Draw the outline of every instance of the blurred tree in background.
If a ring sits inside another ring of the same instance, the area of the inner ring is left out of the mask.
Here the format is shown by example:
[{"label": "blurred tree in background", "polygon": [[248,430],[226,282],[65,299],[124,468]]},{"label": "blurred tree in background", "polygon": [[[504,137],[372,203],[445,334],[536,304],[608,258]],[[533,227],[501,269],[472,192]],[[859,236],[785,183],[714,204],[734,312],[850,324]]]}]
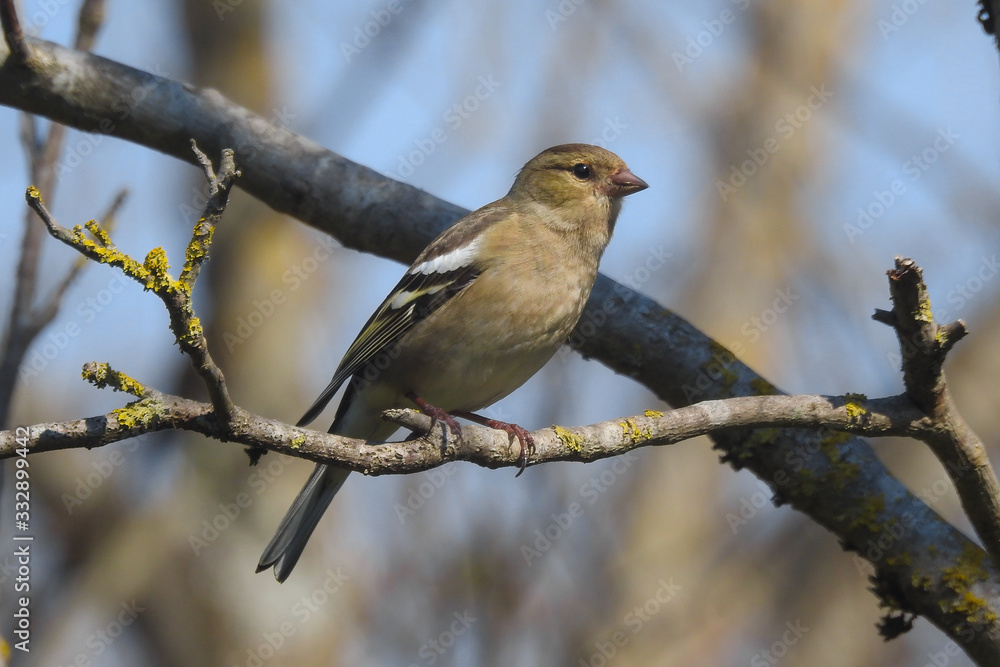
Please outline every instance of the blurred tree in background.
[{"label": "blurred tree in background", "polygon": [[[973,332],[953,353],[948,376],[964,415],[991,446],[997,445],[998,227],[998,80],[995,48],[974,19],[975,9],[927,2],[803,3],[740,0],[662,5],[653,2],[439,3],[399,0],[351,3],[186,0],[178,3],[110,2],[93,52],[138,68],[219,90],[234,101],[347,157],[470,209],[502,196],[520,165],[544,147],[570,141],[599,143],[618,153],[652,188],[626,206],[601,270],[674,309],[788,392],[888,394],[900,391],[898,346],[889,329],[868,319],[873,308],[886,306],[884,271],[896,254],[914,257],[925,269],[938,320],[965,319]],[[666,449],[643,449],[612,461],[532,467],[521,477],[457,463],[413,476],[352,479],[332,506],[292,577],[282,586],[252,571],[263,548],[312,464],[271,454],[249,469],[240,450],[174,432],[98,449],[47,454],[33,459],[36,544],[33,605],[38,643],[18,664],[45,665],[873,665],[972,664],[926,621],[888,644],[874,630],[882,611],[867,589],[871,567],[840,549],[835,538],[802,515],[770,504],[770,490],[751,475],[720,466],[707,438]],[[399,278],[400,266],[347,250],[236,191],[196,298],[214,354],[239,406],[292,423],[319,392],[369,312]],[[8,421],[11,426],[104,413],[122,399],[77,380],[83,361],[104,360],[164,391],[198,397],[203,390],[173,346],[160,304],[104,267],[86,266],[54,319],[26,353]],[[116,243],[136,255],[160,243],[178,258],[204,196],[202,177],[185,164],[112,138],[69,130],[55,172],[57,217],[73,225],[103,211],[123,185],[131,194],[117,214]],[[530,426],[585,424],[663,406],[644,388],[566,350],[527,385],[486,413]],[[0,257],[10,283],[19,257],[25,171],[17,111],[0,111]],[[875,447],[894,473],[946,518],[971,533],[940,463],[919,443],[882,440]],[[77,2],[22,2],[28,33],[71,44]],[[39,292],[53,289],[75,257],[45,238]],[[5,606],[13,569],[5,551],[0,563]],[[574,501],[585,510],[566,527],[562,516]],[[4,538],[12,531],[7,511],[0,518]]]}]

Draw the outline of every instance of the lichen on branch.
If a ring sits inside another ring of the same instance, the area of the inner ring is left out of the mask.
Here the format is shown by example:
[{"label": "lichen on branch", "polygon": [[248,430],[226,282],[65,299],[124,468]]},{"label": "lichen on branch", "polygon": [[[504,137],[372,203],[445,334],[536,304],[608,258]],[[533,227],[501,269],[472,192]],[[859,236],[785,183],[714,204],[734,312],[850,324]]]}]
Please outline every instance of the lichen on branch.
[{"label": "lichen on branch", "polygon": [[[207,260],[214,232],[225,210],[233,184],[240,174],[236,169],[233,150],[223,150],[218,174],[213,170],[211,162],[192,140],[192,147],[209,183],[210,194],[203,214],[195,224],[185,252],[185,260],[179,279],[170,276],[168,258],[162,247],[152,248],[141,263],[116,247],[111,238],[109,231],[93,220],[69,229],[59,224],[45,206],[40,191],[32,185],[27,188],[26,201],[44,223],[50,235],[73,248],[86,258],[118,268],[124,274],[158,296],[164,304],[169,314],[170,328],[181,351],[189,357],[196,371],[206,384],[217,418],[227,423],[232,420],[234,407],[223,374],[211,357],[200,319],[195,314],[192,299],[193,289],[202,265]],[[103,372],[99,366],[93,369],[84,368],[84,377],[100,386],[108,386],[131,393],[140,385],[137,381],[108,383],[106,370],[101,380],[96,377]]]}]

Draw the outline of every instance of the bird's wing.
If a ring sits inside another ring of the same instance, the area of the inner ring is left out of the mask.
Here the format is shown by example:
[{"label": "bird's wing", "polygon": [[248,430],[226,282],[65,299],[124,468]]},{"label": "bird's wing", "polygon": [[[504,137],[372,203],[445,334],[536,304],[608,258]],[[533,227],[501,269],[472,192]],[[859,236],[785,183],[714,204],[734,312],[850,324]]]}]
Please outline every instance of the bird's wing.
[{"label": "bird's wing", "polygon": [[345,354],[332,380],[296,425],[303,426],[313,421],[326,406],[341,384],[397,341],[418,322],[427,317],[449,300],[469,287],[481,273],[482,267],[477,261],[480,235],[484,228],[497,222],[510,214],[505,207],[495,203],[469,214],[439,236],[424,250],[397,285],[370,318]]}]

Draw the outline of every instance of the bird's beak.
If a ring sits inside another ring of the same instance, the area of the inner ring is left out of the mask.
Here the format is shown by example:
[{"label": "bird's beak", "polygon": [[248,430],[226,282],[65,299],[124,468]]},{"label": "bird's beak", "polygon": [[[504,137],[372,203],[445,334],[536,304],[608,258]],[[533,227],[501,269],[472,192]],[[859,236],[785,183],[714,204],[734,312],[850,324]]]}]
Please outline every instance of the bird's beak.
[{"label": "bird's beak", "polygon": [[649,185],[626,168],[622,168],[610,176],[607,195],[614,197],[623,197],[647,189]]}]

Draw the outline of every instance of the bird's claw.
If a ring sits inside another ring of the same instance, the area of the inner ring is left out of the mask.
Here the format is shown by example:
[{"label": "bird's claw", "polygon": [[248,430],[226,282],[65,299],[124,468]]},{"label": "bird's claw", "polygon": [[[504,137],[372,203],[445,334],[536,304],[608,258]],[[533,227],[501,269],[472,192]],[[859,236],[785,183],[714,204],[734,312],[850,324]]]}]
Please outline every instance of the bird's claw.
[{"label": "bird's claw", "polygon": [[[521,475],[527,467],[530,455],[534,453],[535,449],[533,438],[529,432],[519,425],[483,417],[472,412],[461,412],[457,415],[488,427],[506,432],[512,442],[515,437],[520,445],[519,468],[515,478]],[[461,441],[462,436],[461,428],[452,415],[446,411],[430,404],[411,392],[406,396],[415,403],[423,413],[432,418],[432,426],[439,421],[447,425],[455,436]]]},{"label": "bird's claw", "polygon": [[526,469],[530,454],[534,453],[535,450],[533,438],[529,432],[520,425],[489,419],[484,423],[489,427],[507,432],[511,439],[516,437],[520,445],[519,468],[515,478],[521,475]]},{"label": "bird's claw", "polygon": [[428,403],[412,392],[408,392],[407,397],[417,405],[421,412],[432,418],[431,430],[440,421],[445,429],[444,434],[446,436],[449,429],[457,439],[461,440],[462,436],[462,432],[460,426],[453,416],[444,410]]}]

